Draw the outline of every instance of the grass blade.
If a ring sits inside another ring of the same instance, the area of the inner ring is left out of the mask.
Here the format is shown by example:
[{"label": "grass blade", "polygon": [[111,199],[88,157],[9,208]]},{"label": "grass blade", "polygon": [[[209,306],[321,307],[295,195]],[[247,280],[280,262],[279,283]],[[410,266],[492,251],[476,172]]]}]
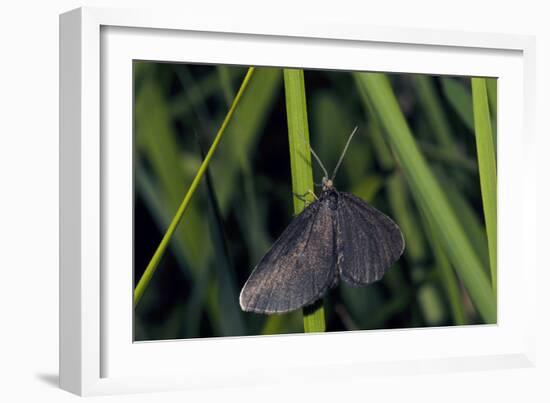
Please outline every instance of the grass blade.
[{"label": "grass blade", "polygon": [[265,128],[269,121],[269,116],[276,102],[282,82],[282,69],[272,68],[257,68],[226,131],[224,143],[224,153],[213,161],[210,168],[217,173],[212,179],[221,211],[224,216],[237,205],[242,208],[235,209],[237,222],[242,231],[251,260],[258,262],[272,243],[262,223],[265,218],[264,206],[265,202],[255,190],[257,178],[254,174],[252,167],[257,156],[256,150]]},{"label": "grass blade", "polygon": [[406,187],[406,182],[399,171],[389,178],[386,185],[387,187],[388,199],[396,222],[401,229],[404,236],[406,247],[405,252],[406,256],[416,263],[421,262],[425,256],[425,238],[417,219],[417,214],[413,211],[409,202],[409,196]]},{"label": "grass blade", "polygon": [[484,269],[488,276],[490,276],[490,268],[487,243],[486,231],[478,216],[468,201],[463,193],[452,180],[439,169],[433,169],[453,210],[456,214],[468,238],[481,261]]},{"label": "grass blade", "polygon": [[385,171],[392,171],[395,167],[395,162],[391,151],[385,141],[382,133],[380,129],[381,125],[375,113],[374,109],[366,91],[363,86],[358,86],[358,92],[366,110],[366,113],[369,117],[367,129],[367,132],[374,148],[376,157],[381,168]]},{"label": "grass blade", "polygon": [[440,147],[426,142],[418,141],[417,143],[422,151],[429,160],[440,162],[451,168],[458,168],[470,173],[477,175],[478,171],[477,162],[459,152],[455,151],[445,150]]},{"label": "grass blade", "polygon": [[490,110],[493,139],[495,150],[495,154],[497,147],[497,111],[498,107],[497,102],[497,78],[486,78],[487,92]]},{"label": "grass blade", "polygon": [[[209,203],[211,231],[216,257],[214,263],[218,285],[217,290],[219,294],[218,301],[238,301],[238,294],[235,285],[234,267],[226,237],[225,225],[213,185],[211,171],[210,167],[206,169],[205,176],[207,198]],[[219,323],[223,336],[235,336],[242,335],[245,329],[242,317],[242,313],[237,304],[225,303],[219,304],[221,313]],[[198,141],[203,161],[205,154],[200,142]]]},{"label": "grass blade", "polygon": [[446,151],[454,151],[454,146],[453,135],[445,114],[436,92],[432,77],[418,74],[413,76],[413,82],[419,95],[419,99],[432,133],[439,145]]},{"label": "grass blade", "polygon": [[259,137],[267,123],[281,84],[281,69],[269,68],[258,68],[251,79],[246,92],[240,102],[239,107],[226,130],[228,135],[224,143],[224,154],[214,162],[213,168],[219,173],[213,180],[222,213],[226,212],[232,199],[236,195],[235,186],[239,184],[239,174],[246,165],[252,165],[256,147],[259,141]]},{"label": "grass blade", "polygon": [[216,150],[226,128],[254,72],[254,68],[252,66],[248,71],[218,132],[188,191],[187,192],[168,228],[141,278],[140,279],[134,291],[134,305],[138,304],[154,273],[165,251],[167,246],[190,202],[204,174],[213,155]]},{"label": "grass blade", "polygon": [[[309,145],[309,135],[304,77],[303,70],[295,69],[284,69],[284,77],[286,105],[289,139],[292,180],[292,189],[295,194],[302,195],[313,189],[313,182],[311,160]],[[325,332],[324,308],[321,299],[318,302],[311,306],[303,309],[304,327],[304,332]],[[300,213],[305,208],[305,202],[294,196],[294,214]]]},{"label": "grass blade", "polygon": [[476,142],[483,207],[487,234],[491,272],[491,276],[493,289],[496,293],[497,269],[497,232],[496,228],[497,222],[497,185],[496,158],[494,150],[493,137],[487,92],[486,80],[483,78],[471,78],[472,87],[474,119],[475,125]]},{"label": "grass blade", "polygon": [[[159,230],[160,231],[169,225],[171,218],[164,205],[160,195],[161,192],[155,187],[153,181],[146,172],[142,165],[139,161],[136,161],[135,176],[135,182],[136,190],[143,199],[152,215]],[[181,267],[185,267],[187,264],[183,251],[185,248],[185,243],[178,232],[176,232],[174,238],[177,241],[173,243],[171,249],[176,259]]]},{"label": "grass blade", "polygon": [[[336,167],[339,156],[334,150],[343,150],[348,136],[357,125],[364,129],[365,125],[357,121],[357,118],[352,115],[347,105],[342,104],[341,100],[329,93],[317,91],[317,94],[309,94],[311,99],[309,120],[316,137],[311,141],[313,148],[319,155],[323,155],[323,162],[326,167]],[[364,178],[364,173],[370,170],[373,161],[372,148],[364,146],[368,139],[364,136],[357,135],[353,140],[353,147],[349,148],[343,161],[337,181],[341,188],[343,179],[347,181],[347,185],[353,187]],[[315,165],[313,170],[315,178]]]},{"label": "grass blade", "polygon": [[232,70],[229,66],[223,65],[216,66],[216,70],[218,74],[224,97],[228,107],[231,105],[232,97],[234,92],[232,83],[231,78],[231,70]]},{"label": "grass blade", "polygon": [[397,101],[388,79],[384,74],[376,73],[354,73],[357,84],[364,88],[380,121],[395,154],[406,176],[416,202],[425,210],[436,225],[437,235],[441,240],[449,259],[458,272],[482,317],[486,323],[496,323],[496,301],[489,280],[483,270],[481,263],[435,177],[419,149]]},{"label": "grass blade", "polygon": [[491,114],[496,116],[497,112],[497,79],[495,78],[486,78],[485,81],[486,81],[487,91],[490,109],[491,110]]},{"label": "grass blade", "polygon": [[455,79],[447,77],[442,77],[441,80],[443,91],[445,97],[455,111],[461,118],[465,125],[470,129],[473,134],[474,131],[474,126],[472,110],[472,102],[471,95],[465,85]]},{"label": "grass blade", "polygon": [[366,201],[372,201],[378,193],[382,187],[384,181],[382,177],[378,175],[370,175],[361,180],[361,181],[352,188],[352,193]]},{"label": "grass blade", "polygon": [[442,284],[446,291],[446,296],[451,307],[452,316],[455,325],[464,325],[467,323],[460,295],[460,289],[455,275],[452,269],[452,267],[436,234],[435,223],[430,219],[428,214],[424,211],[422,211],[423,222],[425,226],[428,240],[431,245],[436,265],[436,269]]},{"label": "grass blade", "polygon": [[[216,94],[220,89],[220,77],[218,73],[212,73],[190,87],[185,89],[185,93],[175,96],[173,102],[171,103],[169,112],[173,118],[179,118],[183,119],[189,116],[197,104],[205,102],[210,97]],[[242,75],[241,69],[232,68],[228,71],[231,75],[232,79]]]},{"label": "grass blade", "polygon": [[[168,105],[161,88],[153,79],[148,79],[142,84],[135,101],[136,129],[136,141],[141,162],[150,167],[151,176],[155,181],[158,197],[170,218],[176,212],[184,193],[184,187],[191,183],[192,176],[182,169],[177,139],[177,134],[172,125],[172,121],[168,112]],[[203,217],[198,206],[191,204],[186,214],[186,225],[187,231],[176,231],[184,246],[181,251],[189,264],[181,268],[188,269],[193,276],[205,266],[207,256],[203,251],[202,246],[207,238],[207,231],[199,231]]]},{"label": "grass blade", "polygon": [[252,261],[258,262],[269,248],[272,243],[262,222],[266,218],[264,212],[264,206],[260,204],[261,200],[257,196],[253,176],[253,172],[247,161],[243,159],[242,166],[242,182],[244,190],[240,201],[244,207],[242,211],[238,211],[237,216],[238,223],[242,230]]}]

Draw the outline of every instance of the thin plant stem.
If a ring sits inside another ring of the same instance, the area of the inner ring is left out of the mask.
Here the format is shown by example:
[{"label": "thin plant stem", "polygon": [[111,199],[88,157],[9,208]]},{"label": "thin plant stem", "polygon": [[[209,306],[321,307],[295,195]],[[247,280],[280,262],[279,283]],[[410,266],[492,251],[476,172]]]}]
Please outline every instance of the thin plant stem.
[{"label": "thin plant stem", "polygon": [[242,96],[248,85],[255,70],[255,67],[250,67],[232,103],[230,108],[223,121],[209,150],[179,207],[168,228],[139,281],[134,291],[134,306],[137,306],[150,282],[167,247],[189,204],[207,168],[236,109]]},{"label": "thin plant stem", "polygon": [[[313,180],[311,161],[311,149],[309,145],[309,137],[308,120],[303,69],[284,69],[285,96],[287,113],[293,191],[295,195],[303,195],[312,191],[314,185]],[[322,298],[313,304],[303,309],[304,332],[324,332],[326,328]],[[298,215],[304,208],[307,200],[294,196],[294,212]]]}]

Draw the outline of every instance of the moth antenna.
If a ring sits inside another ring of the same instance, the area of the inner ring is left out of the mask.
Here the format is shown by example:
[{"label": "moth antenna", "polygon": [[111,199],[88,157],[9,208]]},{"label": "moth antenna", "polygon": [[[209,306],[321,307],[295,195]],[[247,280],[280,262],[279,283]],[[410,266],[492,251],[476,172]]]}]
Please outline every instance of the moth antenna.
[{"label": "moth antenna", "polygon": [[314,151],[311,146],[309,146],[311,154],[312,154],[320,166],[324,173],[326,178],[328,178],[328,173],[326,169],[322,163],[320,159]]},{"label": "moth antenna", "polygon": [[307,141],[303,140],[302,140],[309,148],[309,150],[311,153],[315,158],[315,159],[325,174],[325,177],[328,178],[328,173],[325,167],[321,161],[321,158],[319,158],[313,149],[308,143]]},{"label": "moth antenna", "polygon": [[340,157],[331,177],[332,182],[333,181],[341,164],[346,153],[350,143],[354,135],[358,129],[358,126],[356,126],[350,135],[347,141],[343,151]]}]

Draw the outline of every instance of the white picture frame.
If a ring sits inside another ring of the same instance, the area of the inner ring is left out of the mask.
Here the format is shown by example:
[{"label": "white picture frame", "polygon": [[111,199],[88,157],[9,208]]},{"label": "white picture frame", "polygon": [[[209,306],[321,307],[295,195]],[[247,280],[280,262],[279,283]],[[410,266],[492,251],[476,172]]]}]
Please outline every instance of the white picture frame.
[{"label": "white picture frame", "polygon": [[[529,367],[534,363],[536,264],[535,244],[534,185],[526,179],[536,168],[528,157],[533,151],[534,38],[528,36],[374,27],[325,22],[298,24],[277,21],[196,19],[192,16],[159,11],[81,8],[60,16],[60,386],[79,395],[89,395],[276,383],[389,374]],[[131,216],[125,212],[131,199],[131,63],[133,59],[387,71],[490,76],[499,76],[498,209],[499,252],[498,325],[321,334],[189,340],[147,343],[132,343],[131,270],[107,270],[114,265],[127,268],[131,240]],[[109,245],[116,241],[116,253]]]}]

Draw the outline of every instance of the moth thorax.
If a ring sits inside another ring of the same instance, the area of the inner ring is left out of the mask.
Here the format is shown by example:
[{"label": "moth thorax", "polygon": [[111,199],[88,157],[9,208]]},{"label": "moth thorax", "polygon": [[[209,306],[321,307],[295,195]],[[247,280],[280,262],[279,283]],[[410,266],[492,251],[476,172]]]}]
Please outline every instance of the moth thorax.
[{"label": "moth thorax", "polygon": [[339,199],[338,192],[337,192],[333,190],[329,190],[328,193],[328,197],[327,197],[329,205],[329,208],[334,211],[338,209],[338,197]]},{"label": "moth thorax", "polygon": [[322,182],[322,187],[323,191],[325,191],[333,188],[333,184],[332,180],[326,177],[323,177]]}]

